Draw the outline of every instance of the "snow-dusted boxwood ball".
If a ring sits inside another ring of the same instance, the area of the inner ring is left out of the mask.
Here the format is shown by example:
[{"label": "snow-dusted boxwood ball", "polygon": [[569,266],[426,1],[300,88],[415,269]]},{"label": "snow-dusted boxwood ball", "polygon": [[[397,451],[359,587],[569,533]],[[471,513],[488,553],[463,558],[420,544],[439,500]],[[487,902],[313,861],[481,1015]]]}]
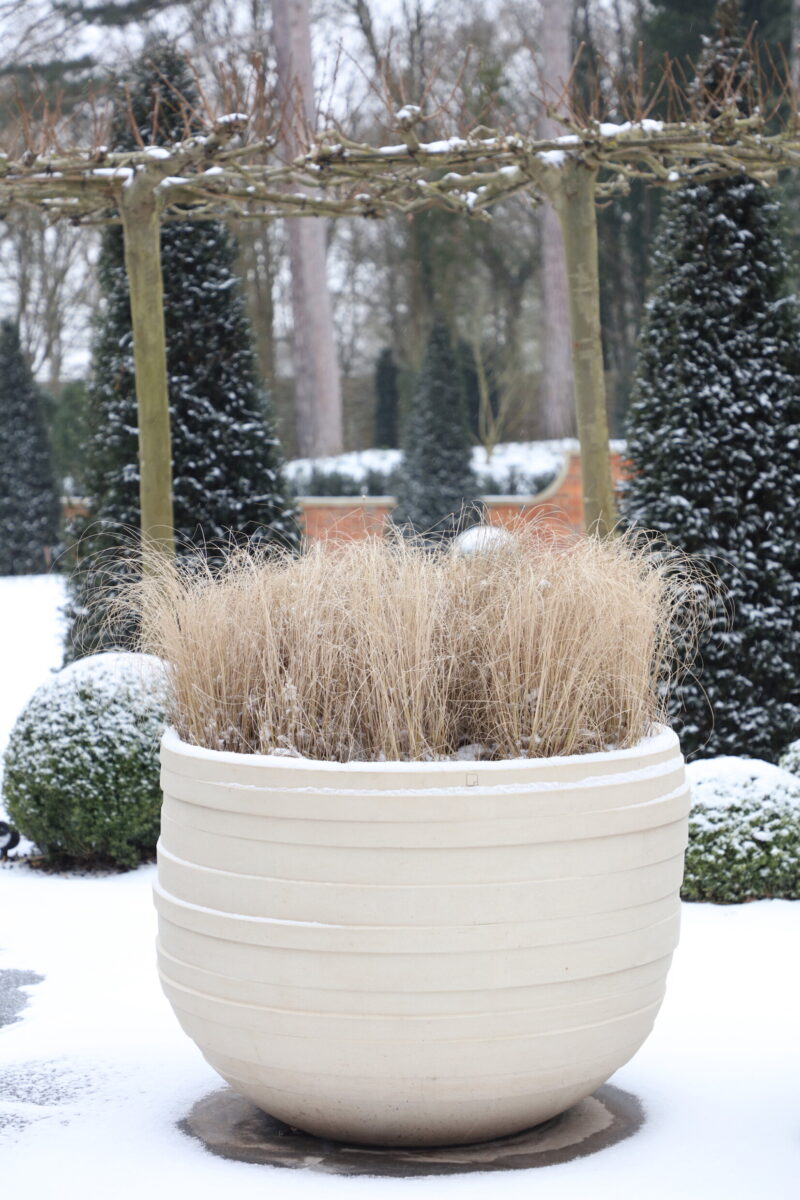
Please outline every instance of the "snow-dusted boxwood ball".
[{"label": "snow-dusted boxwood ball", "polygon": [[800,898],[800,780],[784,769],[756,759],[725,757],[691,763],[686,769],[692,791],[689,843],[682,894],[684,899],[728,903],[764,898]]},{"label": "snow-dusted boxwood ball", "polygon": [[779,761],[779,766],[785,770],[796,776],[800,779],[800,738],[791,743]]},{"label": "snow-dusted boxwood ball", "polygon": [[128,868],[153,855],[159,831],[160,800],[158,746],[164,725],[162,665],[154,656],[128,653],[103,653],[80,660],[61,671],[36,691],[14,726],[5,755],[4,801],[13,823],[51,859],[66,856],[88,862],[109,861]]}]

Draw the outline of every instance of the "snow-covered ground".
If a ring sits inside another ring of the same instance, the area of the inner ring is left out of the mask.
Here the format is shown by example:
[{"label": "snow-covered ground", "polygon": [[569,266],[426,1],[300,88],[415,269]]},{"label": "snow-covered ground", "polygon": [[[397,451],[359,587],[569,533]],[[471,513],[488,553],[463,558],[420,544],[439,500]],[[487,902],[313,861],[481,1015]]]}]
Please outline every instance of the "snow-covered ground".
[{"label": "snow-covered ground", "polygon": [[55,574],[38,576],[0,577],[0,781],[2,777],[2,755],[9,733],[18,714],[37,687],[48,678],[53,669],[60,667],[63,655],[63,624],[60,610],[64,603],[64,577]]},{"label": "snow-covered ground", "polygon": [[[548,1200],[796,1200],[800,1190],[800,1121],[797,1104],[800,1057],[797,1018],[799,987],[800,903],[773,901],[724,908],[707,905],[685,906],[682,937],[669,978],[667,998],[650,1040],[612,1082],[640,1097],[648,1114],[644,1128],[626,1142],[573,1163],[530,1171],[406,1180],[335,1177],[306,1170],[289,1171],[230,1162],[211,1156],[176,1128],[194,1102],[219,1086],[219,1080],[178,1026],[157,982],[154,951],[155,917],[150,896],[154,867],[116,876],[51,876],[12,864],[0,868],[0,967],[37,972],[44,980],[25,989],[31,1000],[17,1022],[0,1029],[0,1180],[4,1195],[41,1200],[139,1200],[180,1194],[203,1200],[230,1194],[238,1200],[332,1200],[336,1197],[511,1200],[540,1196]],[[60,659],[60,579],[0,580],[0,628],[3,632],[2,739],[18,708]]]},{"label": "snow-covered ground", "polygon": [[175,1128],[195,1101],[219,1087],[219,1080],[178,1026],[157,984],[154,954],[155,919],[150,896],[154,867],[112,877],[52,877],[15,867],[0,870],[0,966],[37,971],[45,981],[27,988],[31,1001],[20,1020],[0,1031],[0,1169],[4,1195],[67,1200],[157,1200],[179,1194],[207,1200],[228,1194],[242,1200],[275,1196],[285,1200],[332,1200],[336,1197],[515,1200],[537,1195],[552,1200],[678,1200],[797,1200],[800,1173],[800,1125],[797,1105],[800,1053],[797,1025],[800,903],[764,902],[736,907],[688,906],[663,1008],[650,1040],[612,1082],[642,1098],[647,1123],[632,1139],[580,1161],[530,1172],[406,1180],[342,1179],[323,1174],[246,1165],[214,1158]]}]

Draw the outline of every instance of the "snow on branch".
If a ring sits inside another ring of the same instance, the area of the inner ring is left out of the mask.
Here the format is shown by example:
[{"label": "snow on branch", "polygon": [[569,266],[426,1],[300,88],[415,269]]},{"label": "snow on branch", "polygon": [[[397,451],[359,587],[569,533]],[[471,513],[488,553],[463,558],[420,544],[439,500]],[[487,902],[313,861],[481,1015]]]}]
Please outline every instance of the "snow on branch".
[{"label": "snow on branch", "polygon": [[582,166],[594,174],[596,197],[601,201],[627,190],[633,180],[671,189],[689,180],[714,180],[741,173],[769,185],[781,170],[800,166],[800,124],[796,99],[787,80],[770,84],[771,103],[761,77],[751,72],[750,93],[743,102],[741,85],[722,79],[712,93],[678,89],[674,67],[665,66],[664,87],[680,119],[662,120],[652,117],[652,102],[636,96],[616,121],[576,104],[561,106],[561,135],[543,139],[523,130],[480,127],[464,130],[442,105],[426,113],[426,95],[397,107],[387,100],[387,139],[359,142],[338,126],[305,135],[287,158],[282,132],[288,115],[271,104],[264,88],[230,92],[231,110],[215,116],[208,104],[194,112],[181,140],[171,142],[161,136],[130,151],[111,152],[102,144],[64,149],[53,122],[35,129],[31,113],[21,123],[27,149],[0,156],[0,211],[31,206],[77,224],[118,221],[127,188],[156,195],[161,220],[202,220],[230,216],[262,220],[298,215],[377,218],[435,207],[485,220],[493,206],[520,192],[534,202],[559,195],[567,172]]}]

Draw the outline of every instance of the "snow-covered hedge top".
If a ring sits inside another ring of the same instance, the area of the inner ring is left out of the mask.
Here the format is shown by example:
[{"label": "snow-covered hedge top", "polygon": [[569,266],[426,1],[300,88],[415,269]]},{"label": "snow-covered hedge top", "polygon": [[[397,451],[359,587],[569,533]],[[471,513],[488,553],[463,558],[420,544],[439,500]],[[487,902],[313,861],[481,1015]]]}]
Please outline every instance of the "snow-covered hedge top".
[{"label": "snow-covered hedge top", "polygon": [[163,665],[157,657],[147,654],[116,651],[109,651],[81,658],[61,669],[45,686],[61,688],[66,685],[73,686],[73,681],[91,681],[92,689],[113,693],[120,685],[142,687],[148,692],[154,687],[159,688],[163,680]]},{"label": "snow-covered hedge top", "polygon": [[86,696],[91,693],[92,713],[103,711],[102,740],[109,743],[152,736],[154,730],[157,737],[163,724],[164,680],[164,665],[154,656],[136,653],[105,652],[80,659],[61,670],[38,688],[20,720],[44,742],[52,746],[52,739],[58,737],[74,743],[76,730],[87,721]]},{"label": "snow-covered hedge top", "polygon": [[[572,438],[548,442],[519,442],[498,444],[489,458],[482,446],[473,447],[472,464],[479,480],[489,480],[492,486],[506,486],[512,474],[518,477],[532,480],[548,476],[555,477],[563,467],[565,456],[577,450],[577,444]],[[397,449],[366,449],[323,458],[291,460],[286,467],[286,474],[292,486],[299,495],[309,484],[313,472],[342,474],[359,484],[365,481],[369,473],[379,473],[387,476],[399,468],[402,461],[402,451]]]},{"label": "snow-covered hedge top", "polygon": [[761,760],[729,756],[697,761],[687,764],[687,775],[692,791],[693,809],[720,810],[758,805],[771,808],[791,806],[800,809],[800,779],[781,767]]}]

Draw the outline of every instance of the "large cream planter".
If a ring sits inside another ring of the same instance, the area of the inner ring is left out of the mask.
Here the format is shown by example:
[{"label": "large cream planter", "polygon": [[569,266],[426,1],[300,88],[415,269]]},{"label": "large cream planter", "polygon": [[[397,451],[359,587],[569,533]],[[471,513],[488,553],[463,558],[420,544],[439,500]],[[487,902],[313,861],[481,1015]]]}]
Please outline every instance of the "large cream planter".
[{"label": "large cream planter", "polygon": [[390,1145],[465,1143],[510,1134],[554,1116],[593,1091],[633,1055],[651,1030],[676,942],[689,798],[678,740],[670,730],[664,729],[632,749],[561,758],[493,762],[335,763],[208,751],[185,744],[169,730],[162,744],[163,813],[157,888],[160,979],[183,1028],[229,1085],[281,1120],[320,1136]]}]

